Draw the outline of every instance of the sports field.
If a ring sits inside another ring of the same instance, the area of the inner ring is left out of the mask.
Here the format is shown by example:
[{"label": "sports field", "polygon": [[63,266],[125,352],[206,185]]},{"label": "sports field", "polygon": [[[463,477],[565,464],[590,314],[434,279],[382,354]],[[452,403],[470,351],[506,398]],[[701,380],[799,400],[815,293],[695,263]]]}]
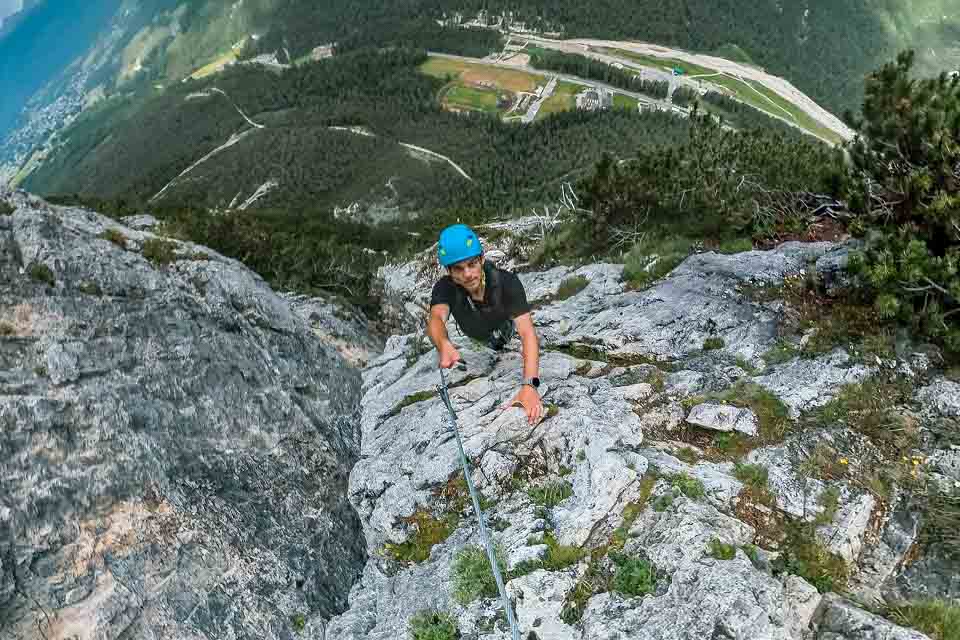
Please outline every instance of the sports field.
[{"label": "sports field", "polygon": [[421,65],[420,70],[429,75],[443,79],[450,77],[457,78],[465,84],[478,85],[482,83],[489,83],[499,88],[512,92],[534,91],[537,86],[545,83],[545,79],[540,75],[517,70],[500,68],[481,64],[474,64],[464,61],[434,57]]},{"label": "sports field", "polygon": [[454,84],[444,93],[443,103],[451,107],[472,110],[477,110],[492,113],[498,112],[498,98],[499,92],[493,89],[471,87],[458,84]]}]

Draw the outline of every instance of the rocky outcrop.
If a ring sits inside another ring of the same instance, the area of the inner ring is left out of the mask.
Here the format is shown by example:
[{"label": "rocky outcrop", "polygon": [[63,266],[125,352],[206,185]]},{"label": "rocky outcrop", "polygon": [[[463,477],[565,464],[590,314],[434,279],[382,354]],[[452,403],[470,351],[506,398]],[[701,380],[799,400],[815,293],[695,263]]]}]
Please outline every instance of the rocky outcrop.
[{"label": "rocky outcrop", "polygon": [[305,626],[322,635],[324,620],[345,609],[347,593],[366,560],[357,516],[346,498],[347,475],[360,450],[355,405],[361,377],[266,283],[239,263],[197,245],[168,240],[81,209],[54,207],[24,193],[0,193],[15,211],[0,218],[0,636],[13,639],[94,638],[287,638]]},{"label": "rocky outcrop", "polygon": [[[784,431],[775,442],[763,423],[768,417],[736,400],[716,402],[703,398],[741,388],[772,394],[792,426],[851,384],[875,374],[880,366],[855,360],[844,350],[767,365],[763,356],[778,342],[783,303],[751,294],[812,268],[835,279],[848,250],[838,245],[789,243],[776,249],[728,256],[709,253],[692,256],[667,277],[644,291],[631,290],[622,279],[622,265],[604,264],[521,273],[541,340],[541,387],[548,417],[531,428],[519,408],[502,407],[516,390],[521,362],[516,343],[498,355],[449,330],[469,366],[450,373],[451,394],[476,484],[485,497],[485,514],[508,571],[507,587],[524,637],[560,639],[639,638],[924,638],[828,594],[799,576],[787,524],[811,533],[808,541],[843,566],[852,589],[885,595],[899,574],[911,534],[854,478],[811,478],[810,461],[821,445],[866,452],[870,440],[840,423]],[[350,476],[350,497],[362,520],[370,561],[350,596],[350,609],[330,622],[327,638],[402,638],[415,611],[429,609],[451,613],[463,638],[508,638],[498,599],[484,597],[465,603],[456,597],[458,553],[480,541],[468,501],[463,500],[456,445],[437,396],[436,355],[416,333],[389,338],[384,352],[364,372],[361,458]],[[395,300],[416,301],[436,275],[427,252],[420,261],[383,270]],[[739,464],[705,448],[716,439],[737,437],[748,444]],[[619,587],[612,576],[621,562],[634,562],[632,579],[647,581],[640,587]],[[561,283],[576,275],[587,283],[573,295],[558,300]],[[808,577],[826,592],[830,584],[812,572]],[[450,530],[429,540],[438,523]]]},{"label": "rocky outcrop", "polygon": [[317,336],[324,344],[334,346],[342,357],[351,365],[358,368],[363,368],[383,351],[384,342],[373,330],[363,312],[351,304],[330,298],[305,296],[300,294],[287,293],[282,296],[291,306],[295,313],[307,320]]},{"label": "rocky outcrop", "polygon": [[851,602],[843,599],[835,594],[828,594],[823,601],[817,625],[817,640],[925,640],[927,636],[919,632],[895,625],[878,616],[862,610]]}]

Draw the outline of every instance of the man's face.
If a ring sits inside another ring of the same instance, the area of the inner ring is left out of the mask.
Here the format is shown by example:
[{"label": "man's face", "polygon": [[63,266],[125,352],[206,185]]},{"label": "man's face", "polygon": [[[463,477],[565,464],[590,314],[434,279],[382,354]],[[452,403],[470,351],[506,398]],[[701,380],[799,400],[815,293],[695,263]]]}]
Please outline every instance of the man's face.
[{"label": "man's face", "polygon": [[449,267],[448,272],[455,284],[461,286],[469,292],[475,291],[480,285],[482,281],[482,277],[483,255],[471,259],[459,262]]}]

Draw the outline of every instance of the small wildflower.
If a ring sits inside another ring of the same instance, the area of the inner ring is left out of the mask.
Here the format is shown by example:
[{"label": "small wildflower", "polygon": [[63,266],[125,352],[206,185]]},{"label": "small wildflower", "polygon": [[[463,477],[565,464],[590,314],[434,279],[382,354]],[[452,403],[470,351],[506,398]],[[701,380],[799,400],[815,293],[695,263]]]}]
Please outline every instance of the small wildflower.
[{"label": "small wildflower", "polygon": [[916,466],[920,464],[920,461],[916,459],[913,460],[913,465]]},{"label": "small wildflower", "polygon": [[844,457],[845,458],[840,458],[839,462],[840,462],[841,465],[848,465],[848,459]]}]

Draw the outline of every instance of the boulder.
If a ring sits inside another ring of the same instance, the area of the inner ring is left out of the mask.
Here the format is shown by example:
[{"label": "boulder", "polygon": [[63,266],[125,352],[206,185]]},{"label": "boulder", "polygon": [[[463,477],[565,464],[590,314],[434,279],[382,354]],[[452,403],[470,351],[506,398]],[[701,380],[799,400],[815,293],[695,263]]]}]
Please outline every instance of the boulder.
[{"label": "boulder", "polygon": [[758,432],[758,420],[755,414],[749,409],[714,403],[703,403],[693,407],[686,419],[688,423],[708,429],[723,432],[737,431],[749,436],[756,436]]}]

